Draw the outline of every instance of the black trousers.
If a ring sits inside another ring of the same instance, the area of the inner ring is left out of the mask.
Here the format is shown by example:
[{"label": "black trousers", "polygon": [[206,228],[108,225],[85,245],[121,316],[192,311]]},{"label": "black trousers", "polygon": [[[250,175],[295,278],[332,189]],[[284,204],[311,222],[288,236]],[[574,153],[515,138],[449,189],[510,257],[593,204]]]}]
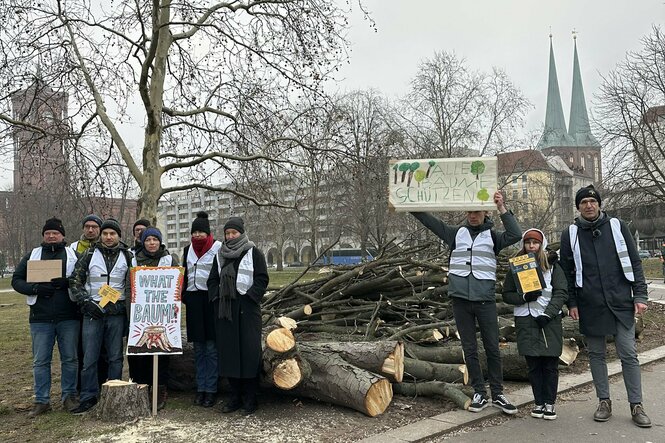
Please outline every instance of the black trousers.
[{"label": "black trousers", "polygon": [[556,400],[558,385],[559,374],[558,367],[558,357],[545,357],[525,356],[528,368],[528,376],[532,389],[536,405],[554,404]]},{"label": "black trousers", "polygon": [[[153,361],[153,355],[128,355],[127,358],[129,369],[129,376],[135,383],[152,385]],[[158,363],[158,385],[167,385],[168,381],[168,375],[170,359],[170,355],[160,355]]]},{"label": "black trousers", "polygon": [[235,378],[229,377],[228,380],[231,390],[231,402],[242,402],[244,408],[255,407],[257,402],[257,395],[259,384],[259,377],[251,378]]}]

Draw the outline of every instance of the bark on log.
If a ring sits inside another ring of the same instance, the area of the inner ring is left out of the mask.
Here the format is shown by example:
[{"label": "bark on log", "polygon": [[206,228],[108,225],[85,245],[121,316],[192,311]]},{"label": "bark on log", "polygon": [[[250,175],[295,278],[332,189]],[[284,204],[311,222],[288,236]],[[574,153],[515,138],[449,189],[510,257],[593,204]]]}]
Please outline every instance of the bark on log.
[{"label": "bark on log", "polygon": [[119,380],[111,380],[102,384],[100,398],[95,410],[95,416],[104,421],[122,422],[131,420],[142,417],[149,417],[151,414],[151,404],[149,396],[149,385],[141,384]]},{"label": "bark on log", "polygon": [[[442,396],[452,401],[461,409],[467,410],[471,402],[471,398],[457,385],[449,383],[437,381],[427,381],[429,382],[407,383],[397,383],[393,384],[393,393],[412,397],[421,396]],[[471,395],[473,395],[473,389],[471,389]]]},{"label": "bark on log", "polygon": [[384,376],[393,381],[400,382],[402,381],[404,369],[404,346],[401,342],[395,341],[377,341],[375,342],[300,342],[299,347],[300,351],[314,350],[318,352],[337,354],[347,362],[358,367]]},{"label": "bark on log", "polygon": [[442,346],[434,346],[428,347],[406,342],[405,345],[405,355],[411,358],[438,363],[463,363],[464,361],[462,347],[459,345],[449,343]]},{"label": "bark on log", "polygon": [[421,380],[442,381],[450,383],[462,382],[468,384],[468,377],[463,364],[448,364],[436,363],[408,358],[404,358],[404,371],[407,376],[411,376],[417,380]]},{"label": "bark on log", "polygon": [[386,378],[352,365],[336,354],[332,354],[304,348],[300,351],[303,357],[311,366],[311,376],[305,380],[301,385],[287,392],[302,396],[351,408],[372,417],[384,412],[392,400],[392,385]]}]

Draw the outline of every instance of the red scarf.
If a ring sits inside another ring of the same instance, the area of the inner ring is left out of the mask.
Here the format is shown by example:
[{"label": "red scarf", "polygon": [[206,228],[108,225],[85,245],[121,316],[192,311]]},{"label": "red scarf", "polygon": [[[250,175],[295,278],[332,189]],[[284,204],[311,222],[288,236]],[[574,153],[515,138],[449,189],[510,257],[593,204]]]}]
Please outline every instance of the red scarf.
[{"label": "red scarf", "polygon": [[212,235],[208,235],[207,237],[203,238],[196,238],[192,237],[191,241],[191,245],[197,257],[200,257],[206,253],[212,246],[214,242],[214,239]]}]

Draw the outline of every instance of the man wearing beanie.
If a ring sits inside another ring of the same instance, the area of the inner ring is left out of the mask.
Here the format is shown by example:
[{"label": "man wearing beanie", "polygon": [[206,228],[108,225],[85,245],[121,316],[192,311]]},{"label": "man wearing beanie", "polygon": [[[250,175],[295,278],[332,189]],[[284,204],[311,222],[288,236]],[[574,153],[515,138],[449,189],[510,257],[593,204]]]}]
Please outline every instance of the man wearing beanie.
[{"label": "man wearing beanie", "polygon": [[[12,276],[12,287],[18,292],[27,296],[26,302],[30,307],[29,323],[32,340],[34,389],[35,402],[28,416],[33,418],[50,410],[51,366],[53,348],[57,340],[61,364],[61,399],[66,410],[71,410],[77,407],[76,394],[77,370],[78,364],[77,349],[80,326],[80,322],[77,305],[70,298],[68,291],[68,277],[73,273],[77,258],[76,253],[65,245],[65,230],[61,221],[55,217],[47,220],[42,230],[43,240],[42,244],[23,257]],[[45,281],[41,280],[35,276],[28,276],[28,262],[37,260],[59,260],[62,264],[62,272],[60,277]]]},{"label": "man wearing beanie", "polygon": [[614,335],[617,352],[622,362],[622,371],[633,421],[638,427],[650,427],[651,423],[642,406],[641,376],[635,341],[635,315],[641,315],[647,308],[648,294],[641,262],[633,239],[625,223],[618,219],[607,216],[601,209],[601,196],[592,184],[578,190],[575,197],[575,203],[580,215],[570,227],[562,232],[560,245],[561,265],[567,278],[569,298],[568,304],[571,317],[580,322],[580,332],[585,335],[593,380],[599,403],[593,419],[602,423],[610,419],[612,412],[606,361],[606,336]]},{"label": "man wearing beanie", "polygon": [[[122,379],[123,353],[123,339],[126,315],[125,301],[129,292],[126,282],[128,272],[132,257],[125,244],[120,241],[121,229],[119,222],[112,217],[102,222],[100,241],[88,250],[79,260],[70,279],[70,287],[83,312],[83,339],[84,363],[81,378],[80,406],[71,412],[77,414],[86,412],[97,403],[99,390],[97,367],[103,341],[106,347],[108,362],[108,379]],[[110,301],[103,306],[100,290],[112,288],[118,296],[117,301]]]},{"label": "man wearing beanie", "polygon": [[503,393],[503,377],[502,364],[499,349],[499,333],[497,315],[495,290],[496,284],[496,256],[501,249],[516,243],[521,239],[521,230],[513,214],[505,206],[503,196],[498,190],[493,197],[506,232],[495,231],[493,222],[487,215],[487,211],[467,211],[466,222],[460,226],[450,226],[428,212],[412,212],[411,214],[447,244],[451,249],[448,293],[452,300],[453,314],[461,341],[470,378],[470,382],[475,391],[469,411],[478,413],[489,406],[485,381],[479,360],[476,333],[476,321],[484,344],[487,361],[487,369],[492,400],[491,404],[507,414],[517,414],[517,409]]},{"label": "man wearing beanie", "polygon": [[143,233],[151,224],[149,220],[143,218],[136,221],[133,226],[133,230],[134,244],[130,250],[134,255],[139,251],[142,246],[141,238]]},{"label": "man wearing beanie", "polygon": [[75,251],[80,256],[95,243],[99,240],[100,230],[102,223],[101,218],[94,214],[90,214],[83,218],[82,223],[82,233],[79,240],[71,244],[69,247]]}]

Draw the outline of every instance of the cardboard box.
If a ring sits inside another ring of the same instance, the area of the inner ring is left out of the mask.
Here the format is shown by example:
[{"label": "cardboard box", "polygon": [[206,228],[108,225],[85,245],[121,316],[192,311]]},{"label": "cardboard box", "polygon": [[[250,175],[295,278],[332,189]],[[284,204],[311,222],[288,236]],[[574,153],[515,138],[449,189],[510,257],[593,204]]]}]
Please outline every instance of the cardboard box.
[{"label": "cardboard box", "polygon": [[49,282],[54,278],[58,278],[63,277],[62,272],[62,260],[58,259],[56,260],[28,260],[27,265],[27,276],[26,281],[29,283],[38,283]]}]

